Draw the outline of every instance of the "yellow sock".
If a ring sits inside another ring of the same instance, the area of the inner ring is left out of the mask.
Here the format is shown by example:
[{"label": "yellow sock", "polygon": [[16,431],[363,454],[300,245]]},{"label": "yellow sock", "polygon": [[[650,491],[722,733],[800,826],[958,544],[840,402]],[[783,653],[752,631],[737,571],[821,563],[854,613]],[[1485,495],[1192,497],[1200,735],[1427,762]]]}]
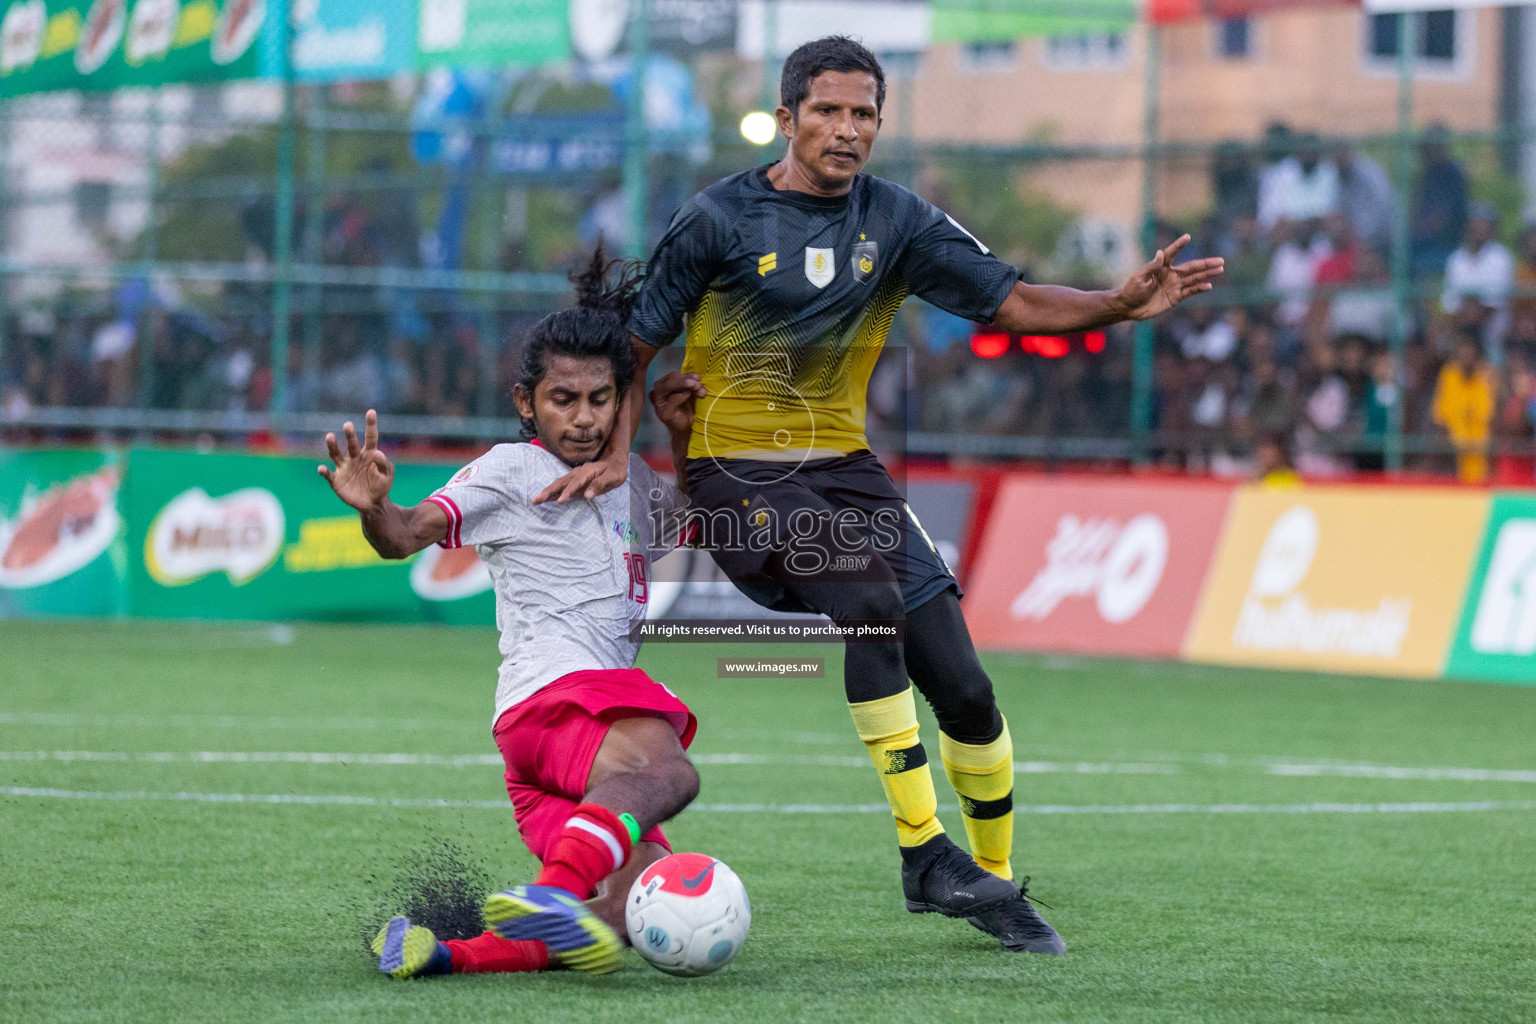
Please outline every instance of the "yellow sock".
[{"label": "yellow sock", "polygon": [[1005,720],[1000,736],[989,743],[978,745],[961,743],[940,732],[940,750],[947,777],[958,795],[965,828],[973,856],[981,867],[1004,878],[1013,878],[1010,860],[1013,826],[1013,759],[1010,735]]},{"label": "yellow sock", "polygon": [[909,688],[901,693],[889,697],[849,705],[856,729],[878,771],[896,822],[899,844],[904,847],[919,846],[944,832],[936,816],[936,796],[926,753],[919,740],[915,703]]}]

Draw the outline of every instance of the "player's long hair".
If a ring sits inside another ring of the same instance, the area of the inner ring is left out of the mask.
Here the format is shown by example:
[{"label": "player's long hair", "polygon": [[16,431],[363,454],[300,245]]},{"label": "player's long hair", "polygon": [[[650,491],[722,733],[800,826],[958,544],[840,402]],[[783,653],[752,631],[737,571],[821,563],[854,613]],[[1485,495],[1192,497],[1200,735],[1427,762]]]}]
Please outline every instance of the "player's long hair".
[{"label": "player's long hair", "polygon": [[[577,305],[545,316],[528,331],[522,347],[517,382],[531,398],[546,374],[550,355],[563,355],[579,358],[608,358],[613,368],[618,397],[624,396],[633,381],[636,365],[627,322],[639,295],[645,264],[609,258],[600,240],[582,270],[569,275],[575,287]],[[537,434],[533,419],[522,417],[523,438],[530,439]]]}]

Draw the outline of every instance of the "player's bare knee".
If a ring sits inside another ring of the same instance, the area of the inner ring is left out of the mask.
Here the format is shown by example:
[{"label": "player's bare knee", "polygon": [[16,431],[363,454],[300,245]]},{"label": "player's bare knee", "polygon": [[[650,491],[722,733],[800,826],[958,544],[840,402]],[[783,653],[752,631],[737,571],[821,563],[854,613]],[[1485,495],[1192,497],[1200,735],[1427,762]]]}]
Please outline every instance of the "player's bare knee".
[{"label": "player's bare knee", "polygon": [[684,755],[669,759],[665,765],[660,767],[657,774],[659,779],[664,779],[671,809],[670,814],[677,814],[695,800],[700,792],[701,780],[696,768]]}]

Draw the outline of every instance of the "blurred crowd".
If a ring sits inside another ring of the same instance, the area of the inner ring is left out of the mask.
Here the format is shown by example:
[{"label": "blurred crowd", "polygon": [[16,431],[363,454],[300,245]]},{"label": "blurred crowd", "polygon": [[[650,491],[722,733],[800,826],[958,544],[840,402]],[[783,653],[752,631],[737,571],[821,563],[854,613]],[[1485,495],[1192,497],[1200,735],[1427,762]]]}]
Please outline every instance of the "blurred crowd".
[{"label": "blurred crowd", "polygon": [[[1259,149],[1234,143],[1217,148],[1210,165],[1212,208],[1200,223],[1159,223],[1156,244],[1165,246],[1187,230],[1195,239],[1180,257],[1223,256],[1228,270],[1216,290],[1155,322],[1150,440],[1157,458],[1173,468],[1234,473],[1298,469],[1312,476],[1334,476],[1383,469],[1385,445],[1396,417],[1406,434],[1405,465],[1481,483],[1493,474],[1529,478],[1536,433],[1536,225],[1527,225],[1505,244],[1497,208],[1473,200],[1468,171],[1453,155],[1445,128],[1429,128],[1418,147],[1404,243],[1411,274],[1399,295],[1389,271],[1401,201],[1387,170],[1369,154],[1275,124]],[[969,360],[941,345],[929,362],[920,420],[924,430],[1122,437],[1128,428],[1133,359],[1131,330],[1116,329],[1099,355],[1071,350],[1053,363],[1012,350],[994,360]],[[1521,456],[1496,463],[1494,450]]]},{"label": "blurred crowd", "polygon": [[[1313,476],[1382,469],[1384,445],[1396,420],[1403,425],[1408,466],[1477,481],[1508,472],[1490,452],[1519,452],[1529,464],[1536,429],[1536,224],[1501,239],[1499,210],[1473,200],[1468,171],[1452,152],[1447,131],[1431,127],[1417,148],[1413,190],[1405,198],[1373,155],[1274,124],[1259,147],[1233,143],[1218,147],[1210,161],[1211,207],[1199,223],[1159,224],[1159,246],[1188,230],[1195,238],[1182,256],[1223,255],[1228,271],[1216,291],[1155,322],[1150,411],[1152,452],[1166,465],[1190,471],[1228,473],[1298,470]],[[0,413],[47,406],[140,406],[193,410],[261,410],[272,400],[270,287],[228,283],[214,304],[191,301],[168,285],[128,280],[107,291],[68,293],[42,310],[25,307],[7,317],[0,366]],[[297,286],[287,369],[288,405],[293,411],[380,411],[423,416],[514,416],[510,395],[520,334],[545,310],[525,299],[517,309],[481,307],[471,294],[329,284],[316,312],[304,306],[317,295]],[[872,381],[869,407],[875,429],[1049,438],[1123,441],[1130,434],[1135,370],[1133,330],[1126,325],[1055,349],[977,346],[977,327],[917,302],[907,304]],[[301,215],[296,231],[331,267],[443,267],[407,193],[386,193],[330,200],[313,234]],[[252,261],[271,261],[270,209],[255,202],[241,216]],[[1388,273],[1395,242],[1405,242],[1411,278],[1401,290]],[[1407,238],[1393,238],[1406,200]],[[515,251],[500,260],[506,270],[520,266]]]}]

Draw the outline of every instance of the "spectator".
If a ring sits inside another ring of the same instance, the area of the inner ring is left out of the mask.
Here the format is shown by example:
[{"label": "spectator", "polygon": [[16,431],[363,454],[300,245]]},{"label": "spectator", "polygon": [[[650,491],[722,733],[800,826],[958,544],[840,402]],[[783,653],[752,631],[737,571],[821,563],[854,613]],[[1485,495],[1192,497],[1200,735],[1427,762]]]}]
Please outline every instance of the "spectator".
[{"label": "spectator", "polygon": [[1287,219],[1275,223],[1272,233],[1275,247],[1266,283],[1279,300],[1275,318],[1284,326],[1297,328],[1309,310],[1311,293],[1318,266],[1331,254],[1327,241],[1319,238],[1308,243],[1302,236],[1301,225]]},{"label": "spectator", "polygon": [[1295,470],[1288,443],[1285,435],[1267,434],[1257,439],[1254,447],[1255,461],[1255,478],[1266,488],[1287,488],[1297,486],[1301,480]]},{"label": "spectator", "polygon": [[1454,357],[1443,366],[1436,384],[1432,413],[1434,421],[1441,426],[1456,449],[1457,476],[1463,483],[1482,483],[1488,476],[1487,454],[1496,393],[1496,385],[1492,373],[1484,362],[1478,339],[1469,333],[1463,333],[1456,342]]},{"label": "spectator", "polygon": [[1338,209],[1347,219],[1355,234],[1365,246],[1384,252],[1389,248],[1396,200],[1390,178],[1377,162],[1346,145],[1339,145],[1333,151],[1332,158],[1338,173]]},{"label": "spectator", "polygon": [[1339,183],[1337,169],[1333,162],[1322,157],[1321,141],[1315,134],[1294,136],[1295,155],[1284,157],[1267,169],[1261,182],[1258,203],[1258,221],[1261,227],[1268,229],[1283,220],[1303,222],[1319,220],[1335,210],[1339,201]]},{"label": "spectator", "polygon": [[1251,294],[1265,285],[1273,256],[1265,238],[1260,234],[1256,220],[1250,217],[1240,217],[1231,221],[1223,238],[1220,253],[1227,261],[1221,290],[1235,295],[1236,302],[1257,302],[1258,296]]},{"label": "spectator", "polygon": [[1450,131],[1442,125],[1433,125],[1425,132],[1420,148],[1420,176],[1410,224],[1410,250],[1414,277],[1427,277],[1440,273],[1465,233],[1468,214],[1469,194],[1466,173],[1449,153]]},{"label": "spectator", "polygon": [[1529,483],[1531,477],[1529,449],[1536,427],[1536,383],[1531,364],[1523,353],[1511,353],[1508,362],[1507,384],[1500,402],[1497,427],[1502,446],[1519,449],[1526,449],[1524,453],[1509,452],[1500,454],[1497,478],[1501,483],[1516,480]]},{"label": "spectator", "polygon": [[1280,436],[1289,437],[1294,428],[1296,416],[1294,399],[1275,362],[1266,356],[1253,361],[1249,379],[1234,406],[1233,414],[1241,433],[1253,438]]},{"label": "spectator", "polygon": [[1215,202],[1214,216],[1218,231],[1224,233],[1234,221],[1240,219],[1253,220],[1257,215],[1259,191],[1259,174],[1248,151],[1242,143],[1231,141],[1219,143],[1214,152],[1211,167],[1211,184]]},{"label": "spectator", "polygon": [[1506,341],[1506,354],[1510,356],[1517,355],[1523,357],[1528,364],[1536,365],[1536,308],[1515,304],[1512,318],[1510,334]]},{"label": "spectator", "polygon": [[1367,471],[1385,469],[1385,444],[1391,430],[1393,411],[1400,399],[1402,390],[1398,380],[1395,361],[1390,353],[1384,349],[1378,351],[1371,359],[1370,382],[1363,404],[1363,419],[1362,450],[1356,453],[1355,464],[1357,469]]},{"label": "spectator", "polygon": [[327,408],[339,411],[359,411],[378,406],[384,394],[384,379],[378,362],[365,348],[356,319],[347,318],[342,321],[333,363],[324,376],[322,388],[322,399]]},{"label": "spectator", "polygon": [[1488,311],[1488,315],[1479,316],[1484,331],[1481,341],[1497,365],[1501,361],[1503,337],[1508,325],[1508,297],[1514,280],[1514,262],[1509,250],[1496,240],[1497,212],[1491,205],[1479,203],[1472,206],[1468,215],[1464,242],[1447,259],[1441,305],[1447,313],[1457,317],[1467,300],[1474,300]]},{"label": "spectator", "polygon": [[1218,363],[1228,359],[1237,348],[1238,336],[1230,318],[1222,315],[1222,311],[1211,305],[1192,305],[1188,310],[1186,317],[1174,326],[1174,332],[1179,341],[1182,354],[1187,359],[1203,358]]},{"label": "spectator", "polygon": [[1514,272],[1514,299],[1511,305],[1512,318],[1519,319],[1525,312],[1536,316],[1536,223],[1526,223],[1520,236],[1519,253]]},{"label": "spectator", "polygon": [[391,411],[400,412],[419,399],[419,385],[411,343],[407,338],[396,337],[391,340],[384,369],[384,379],[387,396],[387,406]]},{"label": "spectator", "polygon": [[1387,341],[1391,335],[1397,313],[1386,266],[1378,253],[1371,248],[1362,248],[1355,253],[1349,278],[1321,300],[1325,313],[1322,322],[1328,337],[1335,338],[1345,335],[1357,335],[1378,343]]}]

